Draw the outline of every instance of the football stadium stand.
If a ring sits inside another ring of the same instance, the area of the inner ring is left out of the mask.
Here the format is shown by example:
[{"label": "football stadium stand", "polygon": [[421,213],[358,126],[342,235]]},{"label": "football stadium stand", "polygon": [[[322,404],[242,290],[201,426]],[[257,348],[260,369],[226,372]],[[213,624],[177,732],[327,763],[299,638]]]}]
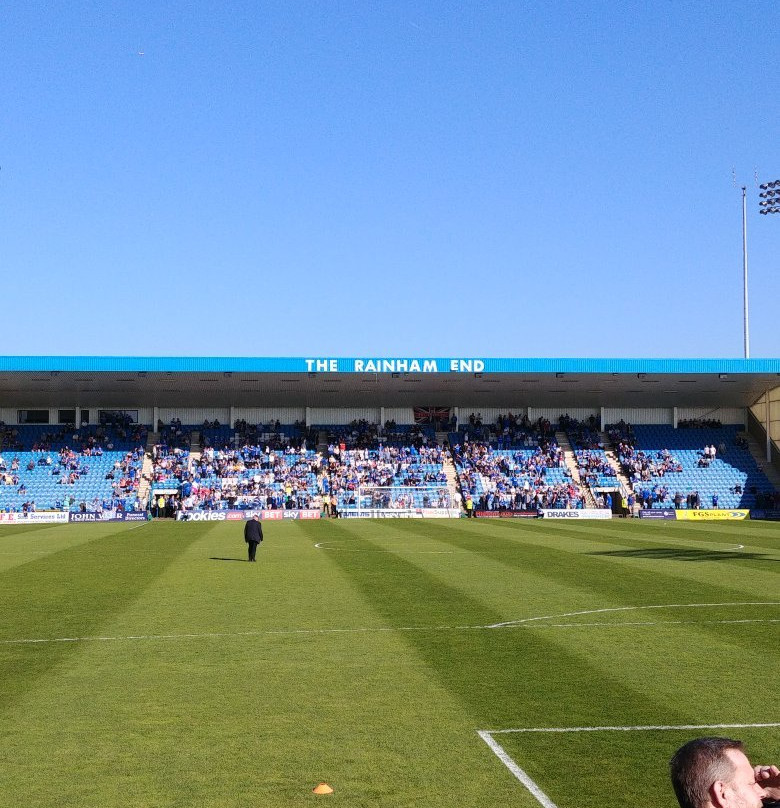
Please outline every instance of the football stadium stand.
[{"label": "football stadium stand", "polygon": [[[562,449],[551,439],[531,448],[499,449],[480,441],[465,442],[462,446],[457,442],[451,447],[463,497],[470,496],[478,510],[533,510],[539,508],[583,508],[584,500],[579,487],[571,479],[563,462]],[[530,439],[526,434],[524,441]]]},{"label": "football stadium stand", "polygon": [[28,425],[9,426],[1,425],[0,430],[1,451],[0,458],[0,504],[4,510],[24,512],[39,510],[112,510],[118,507],[127,510],[140,508],[137,498],[147,430],[138,427],[128,431],[121,427],[107,426],[64,426],[54,429],[50,426]]},{"label": "football stadium stand", "polygon": [[[486,515],[551,508],[583,510],[586,518],[604,518],[603,505],[624,516],[627,506],[665,510],[780,510],[780,454],[776,445],[780,430],[780,360],[393,359],[0,357],[0,420],[0,463],[0,510],[16,512],[126,510],[154,505],[156,514],[174,515],[177,510],[304,510],[365,517],[364,510],[445,510],[448,516],[464,501]],[[451,406],[417,406],[444,398]]]},{"label": "football stadium stand", "polygon": [[685,423],[676,428],[665,425],[613,425],[609,431],[617,436],[621,466],[630,478],[639,501],[648,507],[667,508],[755,508],[760,498],[765,499],[773,494],[774,488],[749,451],[745,442],[736,435],[744,428],[740,425],[723,426],[713,423]]}]

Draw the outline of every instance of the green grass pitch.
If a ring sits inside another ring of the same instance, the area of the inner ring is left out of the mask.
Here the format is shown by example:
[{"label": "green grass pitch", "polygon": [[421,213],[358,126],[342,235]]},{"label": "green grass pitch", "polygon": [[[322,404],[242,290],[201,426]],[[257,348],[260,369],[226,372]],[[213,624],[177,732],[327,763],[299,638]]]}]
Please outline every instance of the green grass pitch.
[{"label": "green grass pitch", "polygon": [[[643,729],[584,732],[502,732],[523,729],[778,723],[780,525],[769,523],[559,522],[495,520],[342,521],[265,523],[266,540],[254,565],[246,563],[241,523],[168,523],[3,527],[0,533],[0,790],[4,804],[33,808],[236,808],[248,806],[499,806],[537,808],[540,803],[478,733],[483,730],[558,808],[671,808],[675,803],[667,782],[666,761],[680,743],[699,734],[724,734],[744,739],[755,762],[780,762],[780,726],[715,730]],[[320,780],[335,788],[328,797],[311,794]]]}]

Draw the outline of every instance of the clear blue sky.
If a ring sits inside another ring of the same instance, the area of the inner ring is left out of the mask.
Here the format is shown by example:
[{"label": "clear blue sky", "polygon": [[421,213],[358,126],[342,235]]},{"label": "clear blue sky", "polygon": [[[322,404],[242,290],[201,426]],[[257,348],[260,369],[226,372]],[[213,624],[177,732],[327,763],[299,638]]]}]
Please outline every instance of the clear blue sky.
[{"label": "clear blue sky", "polygon": [[777,67],[778,2],[400,2],[102,2],[9,0],[0,7],[0,236],[5,354],[442,356],[739,357],[742,353],[741,184],[748,185],[752,356],[780,357],[780,216],[758,216],[755,170],[761,181],[780,179],[780,76]]}]

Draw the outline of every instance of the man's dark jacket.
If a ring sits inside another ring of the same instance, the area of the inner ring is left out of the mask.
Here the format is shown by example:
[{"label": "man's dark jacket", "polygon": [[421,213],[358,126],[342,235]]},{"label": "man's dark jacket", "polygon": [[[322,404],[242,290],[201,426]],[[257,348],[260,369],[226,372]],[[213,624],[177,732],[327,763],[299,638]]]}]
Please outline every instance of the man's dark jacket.
[{"label": "man's dark jacket", "polygon": [[259,543],[263,541],[263,537],[262,526],[259,520],[252,518],[246,522],[244,533],[244,538],[246,543]]}]

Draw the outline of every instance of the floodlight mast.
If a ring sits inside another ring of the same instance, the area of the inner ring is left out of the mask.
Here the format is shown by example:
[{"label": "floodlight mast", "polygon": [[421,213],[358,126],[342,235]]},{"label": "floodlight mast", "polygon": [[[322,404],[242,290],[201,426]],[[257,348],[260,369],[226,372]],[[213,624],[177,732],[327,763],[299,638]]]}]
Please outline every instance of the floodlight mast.
[{"label": "floodlight mast", "polygon": [[[761,184],[759,196],[761,201],[759,202],[760,214],[764,215],[780,213],[780,179],[770,182]],[[766,458],[767,462],[771,462],[772,456],[772,445],[770,427],[770,391],[767,389],[765,393],[765,405],[766,421],[765,425],[766,445]]]},{"label": "floodlight mast", "polygon": [[[742,237],[743,259],[743,312],[744,334],[744,358],[748,359],[750,355],[749,338],[748,280],[747,233],[747,219],[746,186],[742,186]],[[761,215],[774,214],[780,214],[780,179],[770,182],[761,184],[759,196],[761,200],[759,205]]]},{"label": "floodlight mast", "polygon": [[759,203],[760,213],[763,215],[780,213],[780,179],[778,180],[766,183],[760,185],[761,192],[758,194],[761,200]]}]

